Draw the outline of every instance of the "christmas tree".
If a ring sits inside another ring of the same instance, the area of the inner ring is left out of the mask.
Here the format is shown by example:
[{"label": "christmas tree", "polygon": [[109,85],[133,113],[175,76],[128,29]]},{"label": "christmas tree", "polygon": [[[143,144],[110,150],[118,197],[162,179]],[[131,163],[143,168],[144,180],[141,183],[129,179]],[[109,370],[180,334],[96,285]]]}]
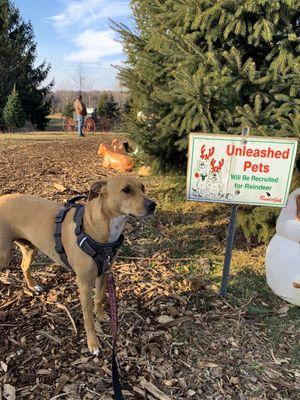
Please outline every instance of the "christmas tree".
[{"label": "christmas tree", "polygon": [[119,116],[119,110],[116,102],[112,94],[109,94],[106,99],[106,101],[104,109],[105,116],[113,122],[115,122],[118,120]]},{"label": "christmas tree", "polygon": [[105,108],[107,100],[108,95],[107,92],[103,92],[99,97],[98,102],[98,115],[101,117],[105,117]]},{"label": "christmas tree", "polygon": [[74,106],[73,102],[66,102],[64,106],[62,112],[63,116],[67,116],[68,117],[73,118],[73,114],[75,110],[74,111]]},{"label": "christmas tree", "polygon": [[[167,0],[133,0],[131,4],[137,28],[131,30],[123,24],[114,24],[121,38],[127,57],[125,67],[119,68],[119,78],[123,86],[128,87],[130,106],[126,118],[126,126],[136,142],[152,159],[160,170],[175,169],[185,173],[186,167],[188,136],[190,132],[240,133],[244,126],[250,127],[252,135],[300,137],[300,23],[299,0]],[[240,210],[240,224],[247,238],[265,241],[270,237],[276,218],[274,211],[256,208]],[[295,175],[293,186],[299,185],[299,176]]]},{"label": "christmas tree", "polygon": [[15,85],[12,92],[9,96],[5,107],[3,113],[4,120],[8,128],[13,131],[16,129],[21,128],[24,126],[26,120],[24,111],[21,104],[18,92],[17,92]]},{"label": "christmas tree", "polygon": [[46,78],[51,67],[44,62],[36,66],[36,45],[31,24],[23,21],[18,10],[13,1],[9,0],[0,0],[0,111],[4,107],[15,83],[18,89],[20,100],[27,119],[39,129],[44,129],[47,123],[47,117],[51,108],[51,97],[50,93],[53,83],[42,85]]},{"label": "christmas tree", "polygon": [[[137,30],[133,31],[121,24],[115,26],[121,37],[127,57],[126,67],[120,68],[119,77],[123,85],[128,87],[132,108],[127,117],[127,128],[137,142],[163,169],[174,168],[185,171],[188,134],[193,131],[240,133],[243,126],[249,126],[253,135],[299,136],[300,130],[300,21],[298,0],[225,0],[172,0],[165,2],[157,0],[133,0],[132,5]],[[146,118],[136,118],[141,111]]]},{"label": "christmas tree", "polygon": [[98,102],[98,114],[100,117],[104,117],[109,119],[110,121],[115,122],[119,119],[120,113],[116,102],[112,94],[105,92],[100,95]]}]

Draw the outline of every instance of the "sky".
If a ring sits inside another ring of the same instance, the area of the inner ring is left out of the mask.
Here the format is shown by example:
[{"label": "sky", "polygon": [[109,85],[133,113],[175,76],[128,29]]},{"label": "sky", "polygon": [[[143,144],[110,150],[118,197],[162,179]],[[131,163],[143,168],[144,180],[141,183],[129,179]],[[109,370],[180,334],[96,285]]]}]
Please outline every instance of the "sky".
[{"label": "sky", "polygon": [[117,70],[111,65],[119,65],[126,59],[116,33],[111,29],[109,18],[117,22],[121,22],[131,27],[134,25],[128,0],[14,0],[15,5],[19,8],[22,18],[26,21],[31,20],[37,44],[37,63],[44,61],[51,64],[51,70],[47,81],[54,79],[55,83],[54,90],[67,89],[77,90],[76,83],[73,78],[79,65],[85,78],[84,89],[89,90],[115,90],[119,87],[116,78]]}]

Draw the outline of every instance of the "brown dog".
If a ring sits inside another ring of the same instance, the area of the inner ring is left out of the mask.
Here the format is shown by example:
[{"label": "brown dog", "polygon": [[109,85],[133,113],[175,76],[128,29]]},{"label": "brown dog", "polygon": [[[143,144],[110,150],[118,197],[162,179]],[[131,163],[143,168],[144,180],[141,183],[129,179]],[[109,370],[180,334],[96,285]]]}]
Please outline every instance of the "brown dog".
[{"label": "brown dog", "polygon": [[126,150],[123,143],[118,139],[113,139],[111,143],[112,148],[114,152],[121,154],[126,154]]},{"label": "brown dog", "polygon": [[[4,266],[8,259],[13,241],[20,247],[23,257],[21,267],[28,287],[32,290],[41,291],[40,287],[36,286],[30,274],[29,269],[37,248],[47,255],[55,262],[62,266],[62,262],[55,250],[54,230],[55,226],[55,217],[61,209],[62,205],[34,196],[13,194],[0,197],[0,268]],[[112,242],[117,240],[122,232],[128,216],[142,218],[154,214],[156,203],[145,197],[143,185],[131,177],[120,176],[94,183],[90,190],[88,201],[85,208],[83,220],[84,231],[96,241],[102,243]],[[104,275],[97,277],[97,268],[93,259],[78,247],[74,231],[75,225],[73,221],[74,209],[70,209],[62,225],[62,242],[70,264],[76,274],[80,295],[80,299],[82,307],[88,347],[93,354],[99,355],[99,342],[97,337],[93,320],[93,313],[92,292],[96,281],[94,308],[95,312],[100,318],[104,314],[102,305],[106,284],[106,279]]]},{"label": "brown dog", "polygon": [[98,154],[103,157],[103,164],[102,164],[104,168],[111,168],[119,171],[126,172],[130,172],[133,170],[134,164],[133,159],[129,156],[124,154],[120,154],[115,152],[112,150],[110,150],[109,146],[108,146],[104,144],[100,144],[98,151]]},{"label": "brown dog", "polygon": [[112,144],[105,144],[101,143],[98,149],[98,153],[101,157],[104,150],[105,148],[107,151],[111,151],[120,154],[126,154],[126,150],[123,144],[124,143],[121,143],[119,139],[113,139],[111,143]]}]

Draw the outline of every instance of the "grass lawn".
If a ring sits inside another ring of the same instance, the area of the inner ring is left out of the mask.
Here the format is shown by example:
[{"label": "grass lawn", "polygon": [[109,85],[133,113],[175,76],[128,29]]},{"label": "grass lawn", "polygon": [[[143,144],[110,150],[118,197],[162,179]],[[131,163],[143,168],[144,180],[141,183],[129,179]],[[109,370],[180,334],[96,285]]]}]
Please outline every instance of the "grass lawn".
[{"label": "grass lawn", "polygon": [[[267,288],[264,272],[265,246],[248,246],[240,231],[236,237],[228,296],[225,300],[218,295],[225,252],[227,227],[230,209],[228,205],[186,202],[185,197],[185,176],[170,175],[142,178],[151,198],[158,202],[158,211],[154,219],[143,221],[131,221],[127,228],[127,239],[115,266],[120,310],[119,357],[124,381],[125,399],[197,399],[201,400],[252,399],[300,399],[300,311],[277,297]],[[99,358],[90,357],[87,350],[75,280],[71,274],[55,266],[40,253],[33,267],[35,278],[46,290],[40,296],[34,296],[26,290],[19,267],[20,255],[14,250],[10,262],[0,275],[0,359],[7,367],[0,368],[0,385],[9,384],[15,387],[20,399],[50,399],[56,392],[57,384],[67,377],[60,391],[64,399],[112,399],[110,376],[110,323],[96,325],[104,348]],[[78,193],[86,193],[92,182],[115,173],[103,169],[96,150],[101,141],[110,142],[112,135],[95,134],[79,140],[75,135],[48,132],[25,135],[21,134],[0,135],[0,190],[1,194],[17,192],[39,195],[60,202]],[[76,336],[67,314],[56,305],[65,304],[74,320],[78,331]],[[62,184],[66,190],[58,191],[54,183]],[[162,394],[155,394],[150,383],[158,388]]]}]

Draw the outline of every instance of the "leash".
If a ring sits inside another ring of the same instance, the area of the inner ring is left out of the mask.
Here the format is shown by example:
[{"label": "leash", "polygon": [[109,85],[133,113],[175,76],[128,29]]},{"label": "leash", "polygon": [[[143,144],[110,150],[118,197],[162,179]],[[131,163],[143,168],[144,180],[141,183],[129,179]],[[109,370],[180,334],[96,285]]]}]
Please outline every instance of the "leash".
[{"label": "leash", "polygon": [[71,208],[75,207],[74,220],[76,224],[75,233],[77,237],[77,244],[81,250],[93,258],[96,264],[99,276],[106,272],[107,277],[109,296],[109,301],[112,335],[112,383],[115,400],[124,400],[122,392],[119,374],[119,369],[116,354],[116,350],[118,322],[118,317],[116,291],[114,278],[111,269],[111,263],[119,247],[123,244],[124,238],[122,234],[117,241],[109,243],[100,243],[95,241],[83,231],[83,216],[85,207],[80,204],[76,204],[76,201],[88,198],[85,196],[76,196],[65,203],[64,208],[57,214],[55,221],[55,231],[54,235],[55,241],[55,250],[59,255],[63,263],[68,270],[73,272],[68,260],[61,238],[62,228],[62,224],[68,212]]},{"label": "leash", "polygon": [[116,350],[115,352],[117,338],[118,320],[117,301],[116,296],[115,283],[113,275],[110,270],[107,277],[109,294],[109,301],[111,321],[112,337],[112,380],[115,400],[123,400],[123,398],[120,381],[119,376],[119,369],[116,356]]}]

